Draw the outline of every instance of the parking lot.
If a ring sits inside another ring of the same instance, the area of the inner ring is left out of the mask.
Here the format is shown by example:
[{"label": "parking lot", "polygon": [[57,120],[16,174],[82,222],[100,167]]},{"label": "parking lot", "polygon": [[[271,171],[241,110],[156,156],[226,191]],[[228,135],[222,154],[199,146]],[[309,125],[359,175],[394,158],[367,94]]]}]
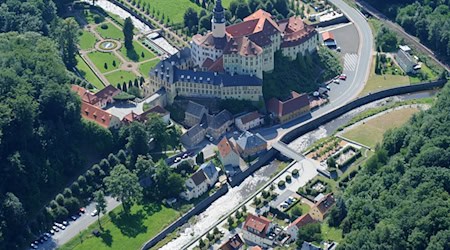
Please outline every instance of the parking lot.
[{"label": "parking lot", "polygon": [[[42,244],[38,244],[38,249],[48,250],[52,250],[66,243],[79,234],[83,230],[93,223],[97,223],[97,216],[91,216],[91,214],[95,209],[95,203],[91,203],[90,205],[85,207],[85,213],[78,217],[76,221],[68,220],[69,224],[65,230],[61,230],[57,232],[49,239]],[[106,197],[107,203],[107,213],[116,207],[121,204],[112,197]]]}]

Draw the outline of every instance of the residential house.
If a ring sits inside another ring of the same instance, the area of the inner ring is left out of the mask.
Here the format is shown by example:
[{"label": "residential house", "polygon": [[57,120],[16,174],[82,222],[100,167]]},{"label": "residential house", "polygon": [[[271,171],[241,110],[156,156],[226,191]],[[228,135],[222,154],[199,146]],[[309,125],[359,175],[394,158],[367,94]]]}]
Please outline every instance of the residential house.
[{"label": "residential house", "polygon": [[206,115],[208,112],[207,108],[202,105],[199,104],[191,101],[189,101],[185,113],[185,118],[184,122],[187,126],[192,127],[200,123],[204,115]]},{"label": "residential house", "polygon": [[224,136],[217,146],[218,147],[219,155],[218,153],[219,158],[223,165],[228,175],[231,176],[235,174],[240,171],[241,159],[237,150],[233,144],[225,137]]},{"label": "residential house", "polygon": [[264,124],[264,119],[262,115],[257,111],[254,111],[240,116],[235,119],[235,124],[238,129],[242,131],[246,131],[256,127],[258,127]]},{"label": "residential house", "polygon": [[209,187],[211,187],[217,182],[219,174],[220,168],[216,167],[212,161],[208,161],[210,162],[203,163],[200,167],[199,169],[200,169],[203,171],[207,178],[207,183]]},{"label": "residential house", "polygon": [[311,216],[310,214],[305,214],[299,217],[288,226],[286,230],[287,232],[291,237],[292,241],[296,241],[297,239],[298,232],[300,228],[308,224],[315,222],[315,221]]},{"label": "residential house", "polygon": [[76,92],[80,97],[82,101],[83,102],[96,106],[100,108],[105,108],[108,104],[112,104],[114,101],[113,97],[120,93],[121,91],[113,86],[109,85],[104,88],[96,93],[95,94],[84,88],[80,86],[76,85],[72,85],[71,87],[72,91]]},{"label": "residential house", "polygon": [[202,141],[205,137],[206,133],[206,129],[205,129],[199,124],[197,124],[192,127],[186,132],[182,135],[180,139],[183,144],[187,147],[189,148],[193,147]]},{"label": "residential house", "polygon": [[121,121],[125,124],[129,124],[134,121],[142,122],[144,123],[148,120],[149,116],[150,113],[158,114],[166,124],[169,124],[170,116],[170,112],[169,112],[160,106],[156,106],[141,114],[137,114],[132,111],[132,112],[125,116]]},{"label": "residential house", "polygon": [[219,138],[228,131],[233,122],[233,118],[232,114],[228,111],[224,110],[219,113],[215,115],[211,115],[207,114],[206,116],[207,124],[207,133],[213,137],[216,141]]},{"label": "residential house", "polygon": [[329,31],[327,31],[322,33],[322,38],[324,45],[331,49],[333,49],[337,47],[337,45],[335,39],[334,34]]},{"label": "residential house", "polygon": [[242,158],[246,159],[246,158],[255,156],[262,152],[266,151],[267,149],[267,143],[264,139],[260,134],[254,134],[247,131],[240,135],[236,141],[236,145],[239,153]]},{"label": "residential house", "polygon": [[285,101],[281,101],[275,98],[273,98],[268,101],[267,108],[268,112],[269,112],[282,123],[292,120],[305,114],[310,111],[310,104],[309,99],[307,94],[299,94],[294,91],[292,91],[289,99]]},{"label": "residential house", "polygon": [[405,73],[411,73],[415,72],[415,68],[417,64],[417,61],[409,53],[402,49],[399,49],[395,57],[397,63],[402,69]]},{"label": "residential house", "polygon": [[251,214],[248,215],[242,229],[243,234],[243,238],[247,243],[247,241],[263,247],[269,247],[273,245],[274,239],[269,239],[269,233],[273,227],[273,225],[270,220],[264,217]]},{"label": "residential house", "polygon": [[244,249],[244,243],[239,234],[235,234],[235,235],[229,238],[224,244],[219,247],[219,250],[239,250]]},{"label": "residential house", "polygon": [[186,191],[183,192],[179,195],[183,198],[187,200],[190,200],[194,198],[197,198],[206,192],[207,192],[208,188],[208,183],[207,178],[203,170],[202,171],[201,169],[196,172],[189,178],[187,179],[185,183]]},{"label": "residential house", "polygon": [[111,85],[107,85],[107,86],[96,93],[94,94],[96,95],[98,99],[98,104],[96,105],[102,108],[105,108],[108,104],[112,104],[114,101],[114,96],[115,96],[121,92],[120,90]]},{"label": "residential house", "polygon": [[121,123],[120,119],[117,117],[109,113],[98,107],[82,101],[81,106],[81,114],[84,119],[94,122],[102,127],[107,128],[112,128],[116,129],[120,127]]},{"label": "residential house", "polygon": [[333,205],[335,204],[335,199],[332,193],[328,193],[330,194],[325,195],[321,200],[314,205],[309,213],[313,219],[318,221],[322,221],[325,219]]}]

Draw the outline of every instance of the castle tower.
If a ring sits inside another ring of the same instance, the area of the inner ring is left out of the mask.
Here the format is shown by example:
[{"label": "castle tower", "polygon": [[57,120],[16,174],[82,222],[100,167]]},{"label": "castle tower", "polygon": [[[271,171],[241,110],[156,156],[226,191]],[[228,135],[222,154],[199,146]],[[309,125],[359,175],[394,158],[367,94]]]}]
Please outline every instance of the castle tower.
[{"label": "castle tower", "polygon": [[226,27],[225,12],[220,0],[216,0],[216,4],[213,10],[212,27],[212,31],[215,43],[215,47],[219,49],[223,48],[225,45],[226,38],[225,29]]}]

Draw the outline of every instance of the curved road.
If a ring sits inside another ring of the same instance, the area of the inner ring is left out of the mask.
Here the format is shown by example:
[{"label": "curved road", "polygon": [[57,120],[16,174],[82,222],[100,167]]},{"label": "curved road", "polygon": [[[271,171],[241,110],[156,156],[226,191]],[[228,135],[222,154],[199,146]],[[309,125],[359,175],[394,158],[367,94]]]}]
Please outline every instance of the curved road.
[{"label": "curved road", "polygon": [[357,97],[364,87],[370,72],[370,68],[372,60],[373,43],[374,45],[371,29],[365,17],[357,10],[351,7],[342,0],[330,0],[330,2],[340,9],[355,26],[358,32],[360,44],[359,44],[357,64],[355,72],[342,72],[348,75],[348,77],[345,83],[348,87],[341,95],[328,104],[312,112],[309,117],[298,118],[290,122],[271,127],[271,128],[258,131],[268,142],[271,145],[279,140],[288,132],[302,125],[307,121],[321,116],[348,103]]}]

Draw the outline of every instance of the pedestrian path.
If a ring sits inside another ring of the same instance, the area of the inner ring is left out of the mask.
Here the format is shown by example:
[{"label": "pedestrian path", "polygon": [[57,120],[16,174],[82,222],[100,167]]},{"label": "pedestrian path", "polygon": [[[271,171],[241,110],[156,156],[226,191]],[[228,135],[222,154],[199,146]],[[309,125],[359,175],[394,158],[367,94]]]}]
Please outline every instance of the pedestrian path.
[{"label": "pedestrian path", "polygon": [[344,71],[355,71],[356,69],[357,64],[358,60],[358,55],[354,53],[348,53],[344,55]]}]

